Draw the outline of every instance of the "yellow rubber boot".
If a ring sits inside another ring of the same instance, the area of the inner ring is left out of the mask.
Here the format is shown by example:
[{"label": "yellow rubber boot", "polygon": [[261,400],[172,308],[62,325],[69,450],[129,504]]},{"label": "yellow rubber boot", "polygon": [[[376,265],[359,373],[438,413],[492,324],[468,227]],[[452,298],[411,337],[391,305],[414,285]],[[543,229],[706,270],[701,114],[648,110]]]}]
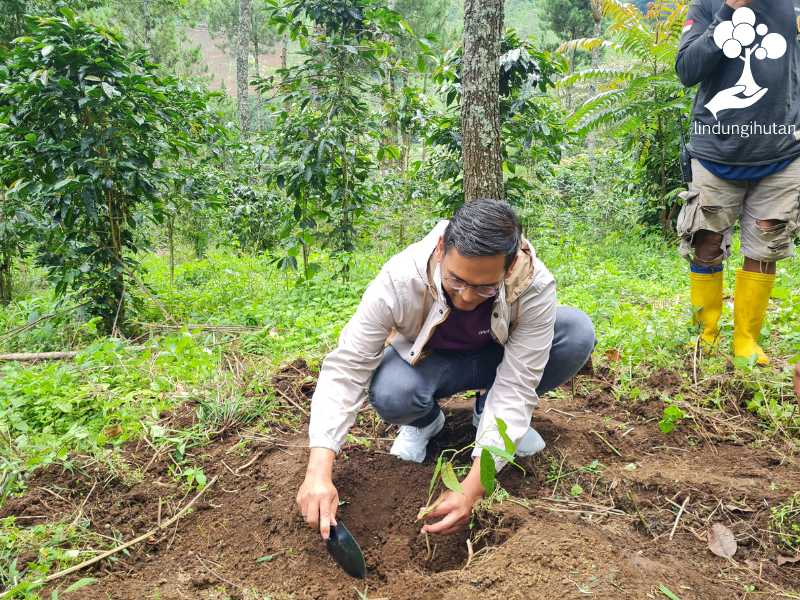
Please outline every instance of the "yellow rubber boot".
[{"label": "yellow rubber boot", "polygon": [[717,344],[719,337],[719,321],[721,316],[723,303],[723,271],[711,274],[690,273],[691,301],[693,312],[693,323],[701,328],[700,338],[703,343],[710,347]]},{"label": "yellow rubber boot", "polygon": [[763,366],[769,365],[769,359],[758,344],[761,328],[775,279],[775,274],[757,273],[739,270],[736,277],[736,286],[734,300],[734,335],[733,339],[734,357],[739,358],[749,359],[755,355],[757,364]]}]

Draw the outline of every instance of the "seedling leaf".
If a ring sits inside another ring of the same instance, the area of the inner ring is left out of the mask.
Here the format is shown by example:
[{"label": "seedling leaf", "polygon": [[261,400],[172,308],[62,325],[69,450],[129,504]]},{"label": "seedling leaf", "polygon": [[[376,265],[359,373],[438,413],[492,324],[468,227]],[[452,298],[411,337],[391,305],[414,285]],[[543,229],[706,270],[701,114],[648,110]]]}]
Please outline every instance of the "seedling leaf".
[{"label": "seedling leaf", "polygon": [[431,496],[436,485],[437,479],[441,471],[443,462],[443,456],[439,454],[429,486],[429,490],[428,495]]},{"label": "seedling leaf", "polygon": [[275,557],[275,555],[264,555],[266,556],[262,556],[257,559],[256,560],[257,563],[263,563],[272,561]]},{"label": "seedling leaf", "polygon": [[663,584],[659,586],[659,591],[670,600],[680,600],[680,598],[664,585]]},{"label": "seedling leaf", "polygon": [[483,448],[480,455],[480,481],[485,490],[487,495],[491,495],[494,492],[496,484],[496,468],[494,460],[490,452],[485,448]]},{"label": "seedling leaf", "polygon": [[499,457],[510,463],[514,461],[514,456],[512,453],[508,453],[506,450],[499,448],[495,446],[485,446],[483,447],[494,455]]},{"label": "seedling leaf", "polygon": [[499,433],[502,439],[507,453],[512,456],[512,459],[506,459],[510,461],[509,462],[513,461],[513,457],[516,451],[516,446],[507,434],[507,424],[500,418],[496,418]]},{"label": "seedling leaf", "polygon": [[442,481],[447,488],[454,492],[463,493],[463,489],[455,474],[452,463],[447,462],[442,465],[441,474]]},{"label": "seedling leaf", "polygon": [[88,577],[80,579],[69,586],[64,590],[64,593],[68,593],[76,591],[84,587],[91,585],[98,580],[95,578]]}]

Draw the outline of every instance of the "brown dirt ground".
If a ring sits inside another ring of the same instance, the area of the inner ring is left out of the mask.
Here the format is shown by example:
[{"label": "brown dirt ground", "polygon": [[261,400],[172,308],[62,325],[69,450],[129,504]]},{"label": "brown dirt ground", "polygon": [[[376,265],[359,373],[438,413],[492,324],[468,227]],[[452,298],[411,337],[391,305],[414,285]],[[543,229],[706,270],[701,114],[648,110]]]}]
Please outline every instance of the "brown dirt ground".
[{"label": "brown dirt ground", "polygon": [[[800,563],[778,565],[779,550],[768,532],[769,509],[800,489],[798,458],[776,438],[767,443],[757,433],[757,423],[746,415],[698,412],[667,437],[656,425],[663,405],[659,394],[671,394],[682,385],[678,373],[654,373],[648,380],[654,393],[647,402],[615,402],[609,373],[597,370],[542,401],[534,422],[549,445],[543,453],[522,462],[525,474],[508,467],[500,473],[500,484],[511,494],[510,499],[479,511],[471,534],[476,555],[468,563],[467,533],[430,540],[435,549],[431,558],[414,516],[425,502],[432,469],[431,458],[443,447],[460,447],[472,441],[471,406],[465,397],[444,402],[448,422],[422,465],[401,462],[386,453],[393,430],[380,424],[369,409],[362,412],[356,432],[363,442],[348,444],[337,463],[334,479],[343,502],[339,514],[365,550],[369,576],[364,582],[347,577],[330,559],[317,533],[309,530],[296,511],[293,500],[304,473],[306,455],[303,430],[259,438],[242,448],[240,431],[225,431],[210,445],[194,452],[209,476],[219,477],[178,525],[60,584],[87,576],[99,578],[95,584],[61,598],[137,600],[221,599],[354,599],[366,590],[370,599],[627,599],[666,598],[657,589],[664,584],[682,600],[783,598],[785,592],[800,593]],[[95,532],[129,540],[179,510],[191,497],[169,476],[169,457],[142,444],[128,448],[128,460],[144,472],[140,482],[131,485],[95,464],[72,472],[50,469],[35,477],[26,495],[9,501],[0,510],[0,517],[12,515],[69,521],[81,512]],[[307,406],[314,380],[298,362],[274,378],[273,385]],[[740,548],[731,562],[709,552],[706,533],[712,523],[723,523],[735,533]],[[170,423],[185,426],[192,422],[193,408],[169,416]],[[578,498],[568,493],[576,482],[584,489]],[[672,536],[678,509],[689,498]],[[755,586],[756,593],[744,593],[747,584]]]}]

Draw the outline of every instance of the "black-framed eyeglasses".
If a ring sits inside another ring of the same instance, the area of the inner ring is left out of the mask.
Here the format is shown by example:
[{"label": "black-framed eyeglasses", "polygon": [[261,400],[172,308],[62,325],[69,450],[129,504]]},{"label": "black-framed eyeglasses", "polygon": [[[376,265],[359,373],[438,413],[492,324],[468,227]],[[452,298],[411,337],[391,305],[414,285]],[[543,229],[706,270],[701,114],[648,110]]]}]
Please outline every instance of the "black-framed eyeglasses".
[{"label": "black-framed eyeglasses", "polygon": [[452,276],[443,276],[442,281],[446,283],[449,288],[458,293],[460,293],[469,288],[473,289],[478,296],[485,298],[491,298],[496,296],[499,292],[500,285],[492,286],[468,284],[457,278]]}]

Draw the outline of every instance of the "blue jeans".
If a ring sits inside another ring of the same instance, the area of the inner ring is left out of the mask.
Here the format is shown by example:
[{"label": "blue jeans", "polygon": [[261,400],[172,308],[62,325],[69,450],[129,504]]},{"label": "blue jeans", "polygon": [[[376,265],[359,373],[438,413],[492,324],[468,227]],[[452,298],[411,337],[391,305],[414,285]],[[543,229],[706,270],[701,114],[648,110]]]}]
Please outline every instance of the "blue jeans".
[{"label": "blue jeans", "polygon": [[[440,412],[437,400],[466,390],[489,389],[493,385],[497,369],[503,358],[504,348],[495,342],[477,351],[450,351],[434,350],[415,367],[409,366],[390,345],[385,349],[382,361],[373,377],[369,392],[369,401],[384,421],[393,424],[423,427],[434,421]],[[596,344],[594,329],[590,318],[581,311],[570,307],[558,306],[556,316],[554,338],[549,358],[536,392],[541,395],[570,380],[587,362]],[[482,413],[484,397],[477,399],[476,409]]]}]

